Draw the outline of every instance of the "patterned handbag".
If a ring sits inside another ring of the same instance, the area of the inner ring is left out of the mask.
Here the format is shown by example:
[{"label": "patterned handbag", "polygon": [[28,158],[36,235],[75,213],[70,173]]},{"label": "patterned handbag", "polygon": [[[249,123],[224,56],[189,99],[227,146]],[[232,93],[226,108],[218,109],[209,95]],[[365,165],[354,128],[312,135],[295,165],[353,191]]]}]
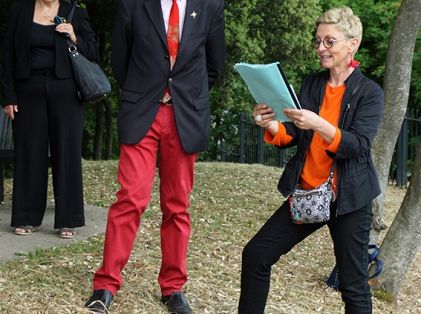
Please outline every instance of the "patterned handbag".
[{"label": "patterned handbag", "polygon": [[290,210],[291,217],[294,223],[298,224],[319,223],[328,221],[330,218],[330,204],[335,201],[335,194],[333,190],[333,182],[334,164],[333,164],[327,181],[315,188],[310,190],[305,190],[298,188],[295,189],[289,198]]}]

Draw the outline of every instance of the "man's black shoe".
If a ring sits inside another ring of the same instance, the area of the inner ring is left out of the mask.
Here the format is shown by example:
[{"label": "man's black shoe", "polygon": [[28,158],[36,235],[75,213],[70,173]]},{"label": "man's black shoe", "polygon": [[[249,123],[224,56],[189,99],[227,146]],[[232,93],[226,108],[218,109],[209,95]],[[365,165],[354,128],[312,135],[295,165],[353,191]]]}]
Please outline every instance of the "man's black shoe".
[{"label": "man's black shoe", "polygon": [[162,296],[161,299],[162,303],[166,306],[168,311],[173,314],[192,314],[192,311],[187,302],[184,293],[181,291],[177,292],[173,292],[171,295],[167,296]]},{"label": "man's black shoe", "polygon": [[113,297],[112,293],[108,290],[100,289],[102,290],[95,290],[89,300],[86,302],[85,307],[95,313],[108,313],[109,308],[113,299]]}]

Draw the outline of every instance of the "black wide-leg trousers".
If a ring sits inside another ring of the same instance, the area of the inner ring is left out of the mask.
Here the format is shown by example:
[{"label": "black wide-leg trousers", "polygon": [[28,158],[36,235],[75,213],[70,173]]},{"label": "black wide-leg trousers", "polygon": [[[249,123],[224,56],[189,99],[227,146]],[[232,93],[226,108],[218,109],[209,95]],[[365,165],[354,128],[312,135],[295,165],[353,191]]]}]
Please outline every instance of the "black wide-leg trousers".
[{"label": "black wide-leg trousers", "polygon": [[[242,258],[241,293],[238,313],[243,314],[260,314],[264,312],[270,284],[271,267],[278,261],[280,257],[288,252],[297,244],[327,223],[297,225],[292,222],[289,211],[289,204],[287,200],[263,226],[244,248]],[[327,222],[333,242],[339,278],[339,287],[345,306],[345,314],[372,314],[371,290],[368,282],[368,247],[370,228],[372,219],[371,210],[371,203],[351,213],[335,217],[336,203],[331,205],[331,219]],[[309,258],[308,263],[313,263]]]},{"label": "black wide-leg trousers", "polygon": [[54,228],[73,227],[84,226],[83,192],[81,158],[81,150],[83,126],[83,107],[78,97],[73,79],[57,79],[52,72],[38,74],[32,74],[28,79],[18,80],[15,84],[18,102],[18,110],[13,121],[14,159],[14,171],[12,213],[11,227],[16,227],[24,225],[40,226],[42,222],[46,207],[47,195],[49,155],[51,161],[55,208]]}]

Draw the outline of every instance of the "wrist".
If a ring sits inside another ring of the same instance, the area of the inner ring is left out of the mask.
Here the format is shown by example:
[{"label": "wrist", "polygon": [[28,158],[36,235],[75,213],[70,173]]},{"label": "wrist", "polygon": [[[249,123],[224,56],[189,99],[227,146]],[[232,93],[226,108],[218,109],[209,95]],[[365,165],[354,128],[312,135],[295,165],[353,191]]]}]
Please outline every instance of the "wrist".
[{"label": "wrist", "polygon": [[274,136],[278,133],[279,129],[279,126],[278,121],[273,121],[266,127],[268,128],[266,128],[269,133],[273,136]]}]

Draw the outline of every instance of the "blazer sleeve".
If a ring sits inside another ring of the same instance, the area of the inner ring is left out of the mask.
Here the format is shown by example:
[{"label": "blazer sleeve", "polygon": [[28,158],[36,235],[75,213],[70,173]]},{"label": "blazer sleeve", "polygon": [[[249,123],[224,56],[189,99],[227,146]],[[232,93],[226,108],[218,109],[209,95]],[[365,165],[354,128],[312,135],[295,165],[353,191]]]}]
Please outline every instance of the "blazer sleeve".
[{"label": "blazer sleeve", "polygon": [[225,35],[224,30],[225,26],[224,17],[224,0],[219,1],[219,5],[213,18],[206,44],[206,59],[208,75],[208,79],[209,89],[212,87],[216,80],[221,74],[225,60],[226,51],[225,40]]},{"label": "blazer sleeve", "polygon": [[121,89],[123,87],[128,68],[131,53],[132,45],[131,13],[133,9],[131,4],[135,1],[121,0],[119,3],[113,29],[112,40],[111,65],[113,73]]},{"label": "blazer sleeve", "polygon": [[14,34],[16,27],[14,23],[17,19],[17,9],[15,5],[13,5],[9,16],[9,22],[6,29],[5,34],[3,49],[3,55],[1,72],[2,88],[2,106],[13,104],[17,104],[17,100],[14,83],[15,56]]},{"label": "blazer sleeve", "polygon": [[87,10],[76,6],[78,28],[75,32],[77,39],[76,46],[81,53],[91,61],[99,61],[99,51],[95,33],[92,28],[90,23],[89,16]]}]

